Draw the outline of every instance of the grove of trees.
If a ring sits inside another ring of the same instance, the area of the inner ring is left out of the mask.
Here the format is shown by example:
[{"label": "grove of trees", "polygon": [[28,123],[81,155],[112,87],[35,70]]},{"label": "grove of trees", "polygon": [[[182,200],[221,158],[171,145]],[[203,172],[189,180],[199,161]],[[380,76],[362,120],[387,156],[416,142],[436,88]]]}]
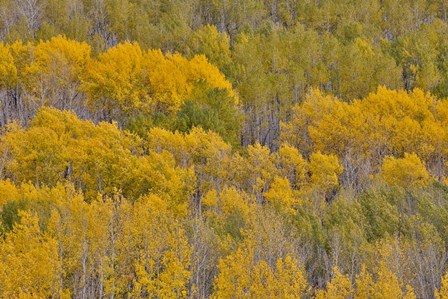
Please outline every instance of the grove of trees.
[{"label": "grove of trees", "polygon": [[0,298],[316,298],[320,299],[415,298],[448,299],[448,34],[448,3],[443,0],[242,0],[0,0]]}]

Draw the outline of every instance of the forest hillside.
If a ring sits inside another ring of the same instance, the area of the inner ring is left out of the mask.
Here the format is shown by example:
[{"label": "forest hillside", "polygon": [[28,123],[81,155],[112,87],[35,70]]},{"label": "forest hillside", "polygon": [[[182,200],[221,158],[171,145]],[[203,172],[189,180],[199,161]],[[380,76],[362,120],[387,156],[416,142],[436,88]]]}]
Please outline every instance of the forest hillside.
[{"label": "forest hillside", "polygon": [[13,0],[0,0],[0,298],[224,298],[411,299],[415,298],[448,299],[448,2],[442,0]]}]

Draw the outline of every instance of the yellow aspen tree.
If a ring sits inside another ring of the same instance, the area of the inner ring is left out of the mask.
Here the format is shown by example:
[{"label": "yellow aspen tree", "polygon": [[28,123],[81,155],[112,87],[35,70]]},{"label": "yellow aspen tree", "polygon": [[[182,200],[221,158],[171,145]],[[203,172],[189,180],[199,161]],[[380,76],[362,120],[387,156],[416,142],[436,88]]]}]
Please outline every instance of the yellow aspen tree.
[{"label": "yellow aspen tree", "polygon": [[119,266],[126,270],[116,283],[122,286],[122,293],[136,297],[187,298],[187,285],[190,279],[189,265],[190,265],[191,246],[188,242],[185,231],[182,226],[180,221],[169,207],[165,200],[155,195],[147,195],[136,201],[131,209],[125,221],[117,250]]},{"label": "yellow aspen tree", "polygon": [[206,56],[202,55],[195,55],[189,62],[188,67],[186,70],[186,75],[188,79],[191,83],[205,81],[207,89],[213,89],[213,88],[225,90],[231,98],[233,98],[235,104],[238,104],[238,97],[234,90],[233,91],[232,85],[219,70],[217,67],[208,62]]},{"label": "yellow aspen tree", "polygon": [[377,275],[378,277],[375,286],[375,296],[378,298],[395,298],[414,299],[416,298],[412,287],[408,286],[405,287],[406,291],[404,293],[403,291],[401,283],[392,271],[388,269],[385,262],[381,260],[379,267]]},{"label": "yellow aspen tree", "polygon": [[3,88],[10,87],[14,84],[17,79],[17,69],[14,58],[10,51],[9,45],[7,45],[0,43],[0,79],[0,87]]},{"label": "yellow aspen tree", "polygon": [[[245,194],[232,187],[225,187],[220,193],[213,189],[206,193],[201,200],[202,208],[201,216],[203,216],[216,233],[229,241],[234,241],[241,237],[241,230],[250,222],[253,206],[248,199],[248,195]],[[223,248],[226,244],[222,244]]]},{"label": "yellow aspen tree", "polygon": [[434,295],[436,299],[448,299],[448,274],[446,274],[442,277],[441,281],[441,285],[440,288],[435,290],[435,294]]},{"label": "yellow aspen tree", "polygon": [[308,287],[307,282],[297,262],[294,258],[287,256],[283,259],[278,259],[273,267],[264,260],[257,260],[255,253],[254,242],[251,240],[246,240],[235,252],[220,260],[218,267],[220,272],[215,279],[215,291],[211,297],[216,298],[285,298],[283,299],[302,298]]},{"label": "yellow aspen tree", "polygon": [[252,280],[250,286],[250,290],[246,298],[258,298],[263,299],[274,298],[275,290],[275,276],[272,269],[266,262],[262,260],[257,264],[255,266],[251,271]]},{"label": "yellow aspen tree", "polygon": [[2,149],[7,152],[10,159],[7,160],[4,167],[4,172],[9,174],[14,180],[21,181],[30,181],[39,186],[40,184],[53,185],[58,181],[66,166],[63,156],[64,154],[64,144],[55,132],[49,128],[43,126],[39,127],[31,127],[27,129],[16,127],[12,128],[7,134],[1,137],[2,143]]},{"label": "yellow aspen tree", "polygon": [[309,163],[309,170],[311,174],[309,188],[314,192],[324,197],[330,192],[339,186],[339,181],[338,176],[342,173],[343,169],[338,160],[337,156],[333,155],[325,155],[320,152],[316,152],[311,155]]},{"label": "yellow aspen tree", "polygon": [[90,59],[91,48],[87,43],[74,41],[61,36],[51,38],[49,41],[42,41],[33,48],[32,55],[32,62],[25,68],[26,80],[26,87],[32,98],[32,100],[36,106],[49,105],[63,109],[79,109],[85,105],[80,97],[79,88],[81,84],[81,76],[85,71]]},{"label": "yellow aspen tree", "polygon": [[39,298],[58,297],[60,294],[60,285],[59,277],[61,270],[61,262],[58,251],[58,245],[56,241],[40,231],[38,217],[30,212],[21,211],[19,215],[21,219],[19,224],[16,224],[12,230],[6,234],[5,239],[0,242],[0,257],[2,261],[0,264],[0,292],[4,297],[13,298]]},{"label": "yellow aspen tree", "polygon": [[403,188],[418,187],[423,187],[428,185],[430,181],[430,177],[427,170],[425,165],[416,154],[412,153],[412,154],[405,153],[403,158],[397,158],[389,156],[384,159],[383,164],[381,170],[381,175],[384,181],[390,185],[395,185]]},{"label": "yellow aspen tree", "polygon": [[177,112],[187,97],[187,96],[191,94],[192,87],[185,73],[188,67],[188,60],[182,56],[178,54],[164,56],[161,50],[149,50],[144,57],[144,66],[146,71],[145,75],[151,87],[151,101],[154,109],[160,111]]},{"label": "yellow aspen tree", "polygon": [[401,298],[402,294],[402,290],[398,279],[387,267],[383,260],[380,264],[377,275],[378,275],[377,281],[375,287],[375,293],[378,298]]},{"label": "yellow aspen tree", "polygon": [[308,165],[307,163],[298,150],[298,149],[293,147],[286,143],[283,143],[279,150],[279,161],[280,159],[282,173],[288,178],[290,182],[292,187],[297,188],[303,187],[304,183],[305,185],[306,174],[308,170]]},{"label": "yellow aspen tree", "polygon": [[245,181],[248,186],[246,188],[252,192],[254,192],[257,197],[257,201],[261,202],[263,198],[264,191],[268,189],[278,171],[275,165],[275,156],[271,154],[269,148],[258,143],[257,144],[248,146],[248,157],[246,161],[246,165],[244,165],[242,170],[245,177]]},{"label": "yellow aspen tree", "polygon": [[352,284],[348,275],[343,275],[336,267],[332,269],[334,277],[331,280],[327,285],[326,290],[319,290],[316,295],[316,299],[344,299],[349,298],[353,295],[354,291]]},{"label": "yellow aspen tree", "polygon": [[89,204],[85,202],[82,194],[78,193],[73,190],[68,189],[67,193],[56,201],[58,208],[52,212],[48,227],[49,232],[58,242],[58,247],[62,255],[63,269],[67,277],[65,280],[65,286],[71,288],[73,296],[85,296],[92,293],[92,286],[97,285],[99,288],[98,292],[106,292],[113,291],[108,285],[111,275],[110,271],[109,246],[110,242],[109,237],[109,222],[112,217],[112,204],[110,200],[103,201],[102,199],[94,200]]},{"label": "yellow aspen tree", "polygon": [[178,132],[172,132],[162,128],[156,127],[150,129],[145,140],[145,144],[149,149],[154,151],[160,153],[165,150],[172,154],[176,161],[177,165],[184,167],[191,166],[192,164],[191,158],[188,151],[192,149],[187,148],[186,144],[185,135]]},{"label": "yellow aspen tree", "polygon": [[301,202],[298,196],[297,191],[291,189],[289,181],[285,178],[275,177],[273,183],[272,183],[268,192],[264,193],[264,196],[269,203],[279,210],[294,213],[294,210],[300,206]]},{"label": "yellow aspen tree", "polygon": [[143,77],[143,65],[144,53],[138,44],[126,42],[108,50],[108,51],[101,53],[97,59],[91,61],[87,67],[87,71],[83,77],[83,83],[82,88],[88,95],[90,107],[95,111],[99,109],[106,110],[110,112],[118,107],[126,111],[134,109],[148,109],[149,101],[147,87],[148,84],[144,84]]},{"label": "yellow aspen tree", "polygon": [[279,298],[289,299],[296,298],[300,298],[307,293],[308,289],[308,284],[303,270],[300,269],[298,264],[296,260],[290,256],[287,256],[283,259],[278,259],[276,265],[276,271],[275,276],[276,276],[274,291],[274,297]]},{"label": "yellow aspen tree", "polygon": [[357,277],[356,282],[356,290],[354,298],[357,299],[366,299],[373,298],[373,299],[389,298],[416,299],[416,297],[411,286],[407,285],[403,288],[402,284],[393,272],[389,269],[384,261],[381,261],[377,269],[376,268],[375,278],[369,273],[363,264],[361,272]]},{"label": "yellow aspen tree", "polygon": [[237,95],[234,91],[231,84],[215,66],[209,63],[206,57],[202,55],[196,56],[189,60],[179,54],[163,54],[161,50],[155,50],[143,51],[137,43],[126,42],[110,49],[106,52],[100,54],[98,58],[90,63],[85,74],[82,88],[88,95],[90,104],[93,110],[98,112],[105,107],[110,110],[119,108],[127,115],[133,115],[137,113],[151,113],[160,112],[168,114],[177,112],[187,99],[196,100],[200,99],[200,95],[214,89],[220,89],[226,91],[227,95],[234,99],[235,105],[239,102]]},{"label": "yellow aspen tree", "polygon": [[253,252],[253,245],[249,243],[250,244],[246,244],[245,249],[239,248],[232,254],[222,259],[220,259],[218,264],[219,274],[214,280],[214,289],[213,298],[248,298],[247,292],[249,292],[251,285],[251,275]]},{"label": "yellow aspen tree", "polygon": [[14,201],[18,200],[20,198],[20,194],[18,188],[9,180],[1,180],[0,183],[0,211],[7,202]]},{"label": "yellow aspen tree", "polygon": [[374,298],[375,292],[375,282],[373,281],[373,277],[368,272],[364,264],[361,269],[361,272],[357,275],[356,282],[356,292],[354,298],[357,299],[367,299]]},{"label": "yellow aspen tree", "polygon": [[[312,127],[318,127],[319,122],[325,117],[334,111],[336,106],[340,106],[336,97],[328,95],[325,95],[317,89],[312,89],[308,94],[303,104],[294,106],[292,110],[292,117],[290,122],[282,123],[281,138],[282,142],[286,142],[300,150],[302,154],[307,155],[314,151],[313,145],[310,141],[316,142],[322,145],[318,147],[322,149],[326,146],[323,141],[311,139],[309,128]],[[317,129],[315,129],[315,133],[319,133]],[[343,108],[338,110],[343,111]]]}]

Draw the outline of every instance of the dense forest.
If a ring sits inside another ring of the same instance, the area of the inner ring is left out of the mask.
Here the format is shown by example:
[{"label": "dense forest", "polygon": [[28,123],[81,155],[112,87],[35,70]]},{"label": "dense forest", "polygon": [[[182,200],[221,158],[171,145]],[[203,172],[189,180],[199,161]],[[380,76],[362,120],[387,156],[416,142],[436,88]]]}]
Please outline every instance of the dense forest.
[{"label": "dense forest", "polygon": [[231,298],[404,299],[423,298],[448,299],[448,2],[444,0],[0,0],[0,298]]}]

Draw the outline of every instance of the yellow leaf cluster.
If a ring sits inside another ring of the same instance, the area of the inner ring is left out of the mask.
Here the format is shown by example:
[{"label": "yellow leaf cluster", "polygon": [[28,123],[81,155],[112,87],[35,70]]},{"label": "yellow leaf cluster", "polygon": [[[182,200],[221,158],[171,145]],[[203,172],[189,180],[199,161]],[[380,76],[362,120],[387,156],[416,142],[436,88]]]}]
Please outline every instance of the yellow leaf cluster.
[{"label": "yellow leaf cluster", "polygon": [[177,112],[186,100],[194,100],[194,94],[212,89],[223,89],[237,102],[237,97],[230,82],[225,79],[224,75],[203,56],[195,56],[190,60],[178,54],[169,54],[165,55],[159,50],[143,51],[138,44],[126,42],[110,49],[103,53],[89,64],[86,74],[83,78],[83,90],[87,93],[91,106],[95,109],[104,109],[103,104],[110,109],[119,108],[127,112],[137,111],[144,112],[156,111],[169,112]]},{"label": "yellow leaf cluster", "polygon": [[385,157],[381,170],[381,176],[385,182],[391,185],[396,185],[403,188],[418,187],[423,187],[429,184],[429,175],[427,171],[426,167],[416,154],[411,154],[405,153],[403,158],[395,158],[391,156]]},{"label": "yellow leaf cluster", "polygon": [[270,266],[266,261],[262,260],[257,261],[254,255],[254,246],[250,241],[241,248],[238,248],[236,252],[219,261],[219,274],[215,280],[215,290],[213,298],[295,298],[301,298],[307,290],[307,282],[296,260],[287,255],[284,259],[278,259],[274,266]]},{"label": "yellow leaf cluster", "polygon": [[15,225],[12,231],[5,236],[5,240],[0,243],[0,258],[2,261],[0,264],[0,292],[3,297],[14,298],[40,298],[51,297],[60,286],[59,274],[61,270],[61,261],[58,255],[58,242],[40,231],[38,217],[29,212],[20,212],[21,222]]}]

